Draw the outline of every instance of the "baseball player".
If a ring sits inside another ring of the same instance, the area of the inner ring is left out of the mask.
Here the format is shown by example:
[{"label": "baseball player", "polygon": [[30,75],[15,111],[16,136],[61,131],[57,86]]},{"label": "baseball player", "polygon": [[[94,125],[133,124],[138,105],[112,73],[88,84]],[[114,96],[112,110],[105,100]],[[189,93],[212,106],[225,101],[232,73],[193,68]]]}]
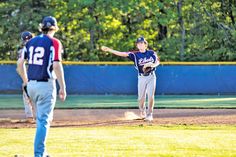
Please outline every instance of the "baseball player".
[{"label": "baseball player", "polygon": [[[65,101],[66,97],[66,88],[64,78],[64,74],[62,65],[61,60],[62,46],[61,42],[57,39],[53,37],[58,30],[57,22],[55,18],[51,16],[46,16],[48,17],[43,18],[40,28],[42,34],[35,37],[28,41],[25,46],[22,52],[21,57],[17,62],[18,68],[19,73],[23,81],[23,85],[27,88],[29,96],[35,105],[36,117],[36,121],[37,125],[34,143],[34,157],[43,157],[47,156],[46,149],[46,141],[51,122],[53,118],[53,111],[55,106],[56,98],[56,78],[59,85],[59,96],[61,101]],[[28,62],[28,68],[26,73],[25,63],[26,59]]]},{"label": "baseball player", "polygon": [[[138,95],[140,114],[140,118],[145,120],[148,121],[152,121],[153,119],[154,98],[156,83],[156,78],[155,71],[156,67],[160,64],[159,59],[156,53],[152,50],[147,50],[148,44],[144,37],[139,37],[136,41],[136,45],[139,51],[135,52],[122,52],[114,50],[108,47],[103,46],[100,48],[104,51],[107,51],[112,53],[118,56],[125,57],[127,57],[134,62],[135,67],[138,71]],[[148,107],[146,111],[146,106],[145,106],[146,94],[148,97]]]},{"label": "baseball player", "polygon": [[[33,123],[34,121],[33,109],[33,105],[31,101],[27,95],[26,90],[25,92],[23,88],[23,98],[24,108],[26,120],[26,122]],[[32,38],[33,38],[34,35],[30,32],[29,31],[25,31],[21,33],[21,42],[22,42],[20,47],[18,51],[18,57],[19,59],[22,52],[23,48],[28,41]]]}]

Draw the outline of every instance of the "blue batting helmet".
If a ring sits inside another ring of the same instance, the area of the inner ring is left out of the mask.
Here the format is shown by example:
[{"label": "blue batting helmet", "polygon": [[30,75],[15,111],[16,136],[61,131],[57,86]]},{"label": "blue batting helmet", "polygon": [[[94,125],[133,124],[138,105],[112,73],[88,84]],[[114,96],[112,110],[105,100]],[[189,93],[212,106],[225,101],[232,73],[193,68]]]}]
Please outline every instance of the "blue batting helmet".
[{"label": "blue batting helmet", "polygon": [[21,40],[24,41],[28,40],[32,38],[33,38],[33,34],[32,33],[28,31],[25,31],[21,33]]}]

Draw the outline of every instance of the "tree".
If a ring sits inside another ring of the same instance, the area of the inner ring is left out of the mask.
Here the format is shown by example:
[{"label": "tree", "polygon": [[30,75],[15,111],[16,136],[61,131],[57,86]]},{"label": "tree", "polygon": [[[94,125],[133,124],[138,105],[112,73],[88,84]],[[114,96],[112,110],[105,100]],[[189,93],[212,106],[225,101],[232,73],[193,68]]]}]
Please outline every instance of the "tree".
[{"label": "tree", "polygon": [[100,0],[36,0],[29,1],[25,0],[9,0],[0,2],[0,36],[1,34],[0,43],[0,60],[16,59],[16,50],[20,42],[20,32],[27,30],[38,34],[38,25],[44,16],[52,15],[57,18],[60,30],[56,35],[62,42],[65,51],[64,56],[66,60],[85,61],[126,61],[127,59],[100,52],[100,45],[106,45],[118,50],[125,51],[136,49],[135,44],[136,37],[143,36],[148,40],[150,49],[157,51],[162,61],[234,61],[236,58],[235,49],[236,36],[235,25],[236,4],[232,0],[226,1],[219,0],[213,1],[198,1],[190,0],[186,1],[180,0],[176,1],[170,0],[151,0],[147,1],[135,0],[121,0],[117,1],[113,0],[108,1]]}]

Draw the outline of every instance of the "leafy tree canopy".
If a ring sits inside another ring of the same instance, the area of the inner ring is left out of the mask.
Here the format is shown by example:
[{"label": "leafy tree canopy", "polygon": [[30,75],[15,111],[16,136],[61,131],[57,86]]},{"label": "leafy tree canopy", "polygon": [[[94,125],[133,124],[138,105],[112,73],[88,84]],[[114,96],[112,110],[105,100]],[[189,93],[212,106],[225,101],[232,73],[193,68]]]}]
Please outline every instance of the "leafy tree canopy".
[{"label": "leafy tree canopy", "polygon": [[109,46],[117,50],[124,51],[136,50],[135,43],[136,38],[143,35],[147,40],[151,49],[157,51],[162,61],[234,61],[236,58],[236,30],[235,20],[236,10],[236,5],[232,0],[226,1],[217,0],[213,1],[198,1],[190,0],[186,1],[180,0],[151,0],[147,1],[137,0],[73,0],[17,0],[4,0],[0,2],[0,60],[15,60],[17,55],[17,49],[20,45],[20,33],[26,30],[39,34],[38,25],[44,16],[52,15],[57,18],[60,30],[55,36],[62,41],[65,52],[64,54],[65,60],[78,61],[123,61],[128,59],[115,56],[101,51],[100,48],[103,45]]}]

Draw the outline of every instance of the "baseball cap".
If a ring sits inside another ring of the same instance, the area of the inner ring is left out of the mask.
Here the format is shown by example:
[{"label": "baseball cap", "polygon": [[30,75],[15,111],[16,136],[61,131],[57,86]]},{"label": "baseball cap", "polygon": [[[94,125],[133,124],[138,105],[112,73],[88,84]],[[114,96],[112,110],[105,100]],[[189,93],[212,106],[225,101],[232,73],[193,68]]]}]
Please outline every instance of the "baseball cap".
[{"label": "baseball cap", "polygon": [[33,36],[33,34],[32,33],[28,31],[25,31],[21,33],[21,40],[24,41],[31,39]]},{"label": "baseball cap", "polygon": [[57,21],[55,17],[49,16],[45,16],[47,17],[44,17],[41,24],[40,25],[41,29],[44,30],[49,29],[53,29],[58,30]]},{"label": "baseball cap", "polygon": [[147,42],[144,37],[140,36],[142,37],[137,38],[136,43],[143,42],[147,44]]}]

